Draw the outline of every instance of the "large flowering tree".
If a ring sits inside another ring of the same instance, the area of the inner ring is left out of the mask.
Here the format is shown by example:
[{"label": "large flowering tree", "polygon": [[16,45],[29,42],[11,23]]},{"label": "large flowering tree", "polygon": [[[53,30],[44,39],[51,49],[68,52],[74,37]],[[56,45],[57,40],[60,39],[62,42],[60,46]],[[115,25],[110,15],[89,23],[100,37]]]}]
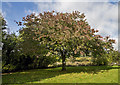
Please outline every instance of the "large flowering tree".
[{"label": "large flowering tree", "polygon": [[[72,55],[74,56],[79,54],[80,55],[89,54],[89,51],[95,57],[102,57],[103,54],[107,53],[107,50],[111,50],[113,49],[112,44],[113,43],[116,41],[108,38],[108,36],[104,38],[100,35],[94,34],[98,32],[98,30],[92,29],[88,23],[85,18],[85,16],[82,12],[82,15],[79,11],[75,11],[71,13],[63,13],[57,12],[51,11],[53,12],[49,12],[39,13],[39,15],[37,15],[34,13],[30,14],[32,15],[28,15],[25,17],[23,17],[23,23],[24,27],[20,30],[20,34],[22,35],[26,33],[23,32],[27,30],[26,29],[30,30],[33,40],[39,41],[40,43],[46,45],[46,49],[50,50],[49,51],[47,55],[47,56],[52,55],[57,55],[61,57],[62,59],[62,70],[66,70],[65,65],[66,67],[66,61],[65,63],[66,58]],[[20,22],[15,22],[19,24],[17,25],[22,25],[22,23]]]}]

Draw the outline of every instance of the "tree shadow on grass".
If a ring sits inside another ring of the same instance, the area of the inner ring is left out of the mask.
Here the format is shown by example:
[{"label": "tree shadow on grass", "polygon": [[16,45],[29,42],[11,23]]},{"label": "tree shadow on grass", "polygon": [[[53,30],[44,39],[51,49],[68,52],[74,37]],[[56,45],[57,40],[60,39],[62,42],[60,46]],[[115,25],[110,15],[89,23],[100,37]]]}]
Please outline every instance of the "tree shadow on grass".
[{"label": "tree shadow on grass", "polygon": [[50,78],[64,74],[71,73],[80,73],[82,72],[87,73],[85,72],[89,73],[96,74],[100,72],[104,72],[109,70],[112,69],[120,69],[120,67],[104,66],[80,66],[76,67],[67,67],[67,70],[65,71],[61,71],[61,67],[55,68],[39,69],[28,70],[26,71],[21,72],[17,72],[10,74],[4,75],[2,76],[3,84],[19,84],[32,82],[37,81],[39,81]]},{"label": "tree shadow on grass", "polygon": [[[78,69],[77,67],[75,71],[74,69],[75,67],[72,68],[72,67],[69,68],[68,66],[69,70],[67,70],[67,73],[75,72],[76,73],[84,72],[87,73],[85,72],[90,73],[96,74],[102,71],[103,73],[103,71],[107,71],[111,69],[120,69],[120,67],[106,66],[79,66]],[[70,71],[70,69],[71,69],[71,70]]]}]

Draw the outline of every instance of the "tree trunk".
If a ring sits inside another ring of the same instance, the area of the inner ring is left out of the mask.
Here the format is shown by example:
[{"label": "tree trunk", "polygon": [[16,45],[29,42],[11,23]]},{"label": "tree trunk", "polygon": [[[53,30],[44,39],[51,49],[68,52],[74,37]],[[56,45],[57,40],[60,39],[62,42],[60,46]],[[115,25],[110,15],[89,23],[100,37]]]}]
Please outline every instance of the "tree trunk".
[{"label": "tree trunk", "polygon": [[66,58],[64,54],[62,57],[62,71],[65,71],[66,69],[66,60],[65,62]]}]

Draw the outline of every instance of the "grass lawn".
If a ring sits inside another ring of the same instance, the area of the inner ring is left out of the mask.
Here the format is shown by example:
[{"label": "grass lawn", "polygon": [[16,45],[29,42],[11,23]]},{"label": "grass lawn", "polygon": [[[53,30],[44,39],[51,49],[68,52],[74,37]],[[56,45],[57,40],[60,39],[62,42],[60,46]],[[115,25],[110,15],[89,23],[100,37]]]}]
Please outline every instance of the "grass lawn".
[{"label": "grass lawn", "polygon": [[54,68],[42,69],[38,69],[28,70],[21,72],[15,72],[6,74],[2,74],[2,78],[3,84],[8,83],[24,83],[26,85],[25,83],[118,83],[118,70],[120,67],[116,66],[111,66],[113,67],[109,66],[81,66],[77,67],[67,67],[67,71],[61,71],[61,67]]}]

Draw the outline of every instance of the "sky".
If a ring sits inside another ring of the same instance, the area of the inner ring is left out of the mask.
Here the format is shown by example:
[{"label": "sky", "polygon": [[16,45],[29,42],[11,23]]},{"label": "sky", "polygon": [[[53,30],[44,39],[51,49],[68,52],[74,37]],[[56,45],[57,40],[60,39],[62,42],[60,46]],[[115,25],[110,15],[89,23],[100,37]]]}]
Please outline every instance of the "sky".
[{"label": "sky", "polygon": [[71,12],[76,10],[77,11],[81,11],[79,12],[84,13],[88,22],[92,28],[100,30],[99,31],[98,35],[99,34],[105,37],[105,36],[110,35],[111,38],[116,40],[116,44],[114,44],[115,49],[118,49],[118,0],[84,0],[50,0],[4,0],[4,2],[2,2],[2,13],[4,17],[7,22],[8,27],[10,28],[9,31],[12,32],[16,32],[16,34],[18,34],[17,31],[20,29],[14,21],[14,20],[19,21],[21,21],[23,16],[24,18],[25,16],[34,12],[38,14],[38,13],[46,11],[50,11],[54,10],[60,12]]}]

